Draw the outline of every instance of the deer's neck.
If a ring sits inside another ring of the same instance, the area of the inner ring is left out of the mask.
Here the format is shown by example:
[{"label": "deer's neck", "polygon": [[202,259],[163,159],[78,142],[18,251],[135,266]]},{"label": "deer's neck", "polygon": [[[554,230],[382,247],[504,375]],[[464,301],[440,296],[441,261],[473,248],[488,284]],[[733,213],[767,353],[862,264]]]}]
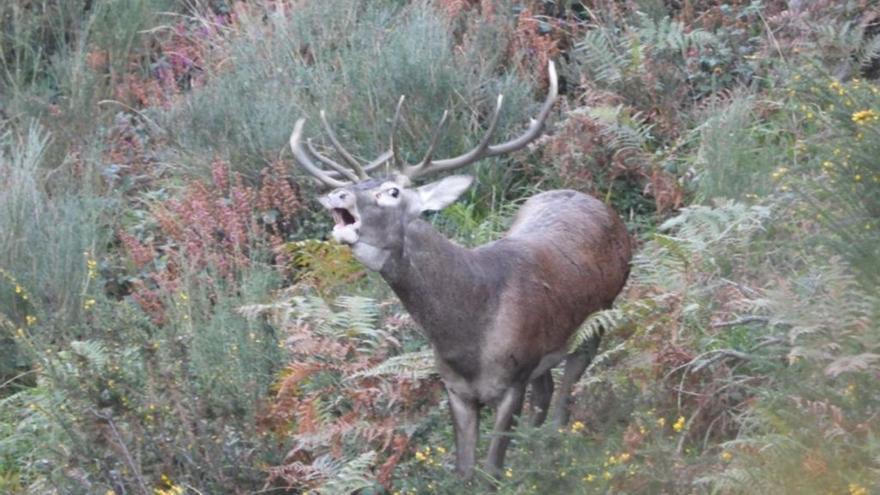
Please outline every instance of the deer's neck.
[{"label": "deer's neck", "polygon": [[504,270],[493,269],[493,262],[486,263],[485,249],[471,250],[457,245],[446,238],[424,220],[415,220],[406,227],[404,247],[399,253],[392,254],[380,273],[399,297],[403,304],[413,317],[424,329],[442,355],[444,346],[449,346],[456,342],[467,343],[478,337],[477,333],[486,327],[496,305],[504,282]]}]

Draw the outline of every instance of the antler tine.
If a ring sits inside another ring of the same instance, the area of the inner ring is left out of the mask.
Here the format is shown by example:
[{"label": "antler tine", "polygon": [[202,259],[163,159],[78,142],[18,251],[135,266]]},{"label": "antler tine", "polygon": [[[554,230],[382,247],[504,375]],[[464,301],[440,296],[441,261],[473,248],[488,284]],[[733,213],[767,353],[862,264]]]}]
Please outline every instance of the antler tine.
[{"label": "antler tine", "polygon": [[413,169],[408,169],[410,180],[429,173],[434,173],[459,168],[479,160],[484,157],[498,122],[503,104],[503,95],[498,95],[496,103],[496,107],[490,121],[489,127],[477,147],[463,154],[453,158],[434,161],[429,161]]},{"label": "antler tine", "polygon": [[337,180],[331,177],[322,169],[316,166],[302,146],[302,130],[306,119],[302,118],[296,121],[289,143],[297,162],[308,172],[326,186],[333,187],[343,187],[350,182]]},{"label": "antler tine", "polygon": [[[352,181],[357,182],[359,179],[357,175],[340,164],[318,152],[312,143],[312,139],[306,139],[306,146],[311,155],[318,159],[321,162],[332,168],[337,172],[339,177],[344,177]],[[330,171],[326,172],[332,177],[338,176]]]},{"label": "antler tine", "polygon": [[344,149],[327,121],[325,111],[321,109],[320,114],[320,118],[327,134],[327,135],[334,147],[340,155],[351,167],[361,180],[369,178],[360,164],[348,151]]},{"label": "antler tine", "polygon": [[433,152],[434,142],[433,138],[426,159],[416,166],[408,167],[404,174],[413,179],[427,174],[459,168],[484,158],[500,155],[521,149],[540,135],[546,120],[558,95],[558,85],[557,74],[554,63],[550,61],[548,65],[548,73],[550,86],[547,97],[536,118],[531,119],[528,127],[524,133],[508,141],[495,145],[490,145],[489,142],[497,124],[503,100],[503,95],[499,95],[495,111],[492,117],[487,131],[478,146],[472,150],[456,157],[447,159],[432,161],[429,154]]},{"label": "antler tine", "polygon": [[444,110],[443,114],[433,133],[427,150],[423,158],[415,167],[418,169],[423,167],[430,162],[437,142],[442,134],[443,129],[449,114],[448,110]]},{"label": "antler tine", "polygon": [[[392,158],[392,151],[386,151],[378,157],[363,167],[365,173],[369,174],[380,167],[386,162]],[[327,175],[333,178],[339,178],[344,176],[338,172],[334,170],[335,171],[327,171]],[[347,172],[351,173],[350,171]]]},{"label": "antler tine", "polygon": [[371,171],[379,167],[389,160],[393,158],[394,155],[392,151],[388,150],[372,161],[364,167],[365,172],[369,173]]},{"label": "antler tine", "polygon": [[405,174],[405,164],[401,158],[395,138],[397,125],[398,125],[402,109],[405,99],[405,95],[401,95],[397,104],[391,126],[389,138],[389,152],[400,172]]},{"label": "antler tine", "polygon": [[532,118],[526,132],[521,135],[506,142],[490,146],[486,156],[489,157],[511,152],[523,148],[530,142],[539,136],[543,128],[544,124],[557,97],[558,93],[558,87],[557,74],[554,63],[551,60],[548,65],[549,80],[550,86],[547,97],[536,118]]}]

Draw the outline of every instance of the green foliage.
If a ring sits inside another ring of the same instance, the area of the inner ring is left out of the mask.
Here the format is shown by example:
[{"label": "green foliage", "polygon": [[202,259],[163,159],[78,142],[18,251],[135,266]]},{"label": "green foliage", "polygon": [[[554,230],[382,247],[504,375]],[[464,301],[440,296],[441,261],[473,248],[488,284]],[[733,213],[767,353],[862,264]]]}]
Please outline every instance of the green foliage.
[{"label": "green foliage", "polygon": [[356,280],[364,275],[364,271],[362,267],[354,258],[350,250],[340,245],[324,241],[309,239],[290,243],[285,246],[292,258],[292,268],[296,270],[298,282],[314,287],[321,295],[328,296],[350,288]]},{"label": "green foliage", "polygon": [[434,219],[435,225],[443,231],[469,246],[477,246],[499,238],[508,228],[513,216],[520,206],[513,202],[501,203],[493,197],[487,202],[489,206],[483,206],[482,202],[476,201],[469,203],[454,203],[439,213]]},{"label": "green foliage", "polygon": [[[24,133],[10,131],[0,138],[0,176],[5,177],[0,189],[0,228],[4,233],[0,242],[0,267],[16,280],[15,286],[32,295],[30,314],[42,318],[53,317],[72,323],[80,314],[90,274],[86,258],[104,247],[107,240],[106,230],[112,198],[99,196],[93,192],[93,178],[87,175],[78,177],[65,169],[65,164],[47,164],[45,154],[51,138],[49,133],[33,122]],[[8,281],[0,282],[4,290],[12,288]],[[56,167],[53,177],[46,172],[49,167]]]},{"label": "green foliage", "polygon": [[395,324],[400,319],[387,311],[388,304],[379,305],[374,299],[362,297],[340,297],[332,303],[315,296],[285,295],[273,303],[243,307],[241,311],[251,319],[266,318],[285,335],[290,361],[274,387],[275,393],[264,419],[270,429],[282,435],[290,449],[285,463],[270,470],[270,481],[320,493],[336,493],[343,488],[377,486],[377,480],[387,485],[393,469],[405,451],[412,432],[424,422],[424,414],[435,407],[437,377],[430,371],[434,362],[423,352],[399,352],[403,349],[424,345],[422,339],[413,336],[410,328]]},{"label": "green foliage", "polygon": [[741,201],[766,195],[773,190],[771,171],[779,166],[780,157],[776,145],[781,144],[778,129],[756,119],[754,97],[740,96],[725,102],[717,102],[704,109],[708,119],[698,128],[700,144],[693,163],[696,170],[695,185],[698,197],[703,200],[719,197],[726,197]]},{"label": "green foliage", "polygon": [[[259,486],[260,478],[244,463],[269,461],[277,454],[257,431],[254,404],[266,396],[281,356],[274,330],[259,322],[247,322],[237,313],[238,306],[262,296],[274,285],[274,272],[254,268],[241,283],[239,294],[226,294],[212,301],[196,288],[169,295],[172,309],[163,325],[157,325],[132,303],[100,300],[88,306],[86,319],[71,332],[86,338],[57,343],[32,332],[17,340],[45,370],[36,389],[15,394],[3,403],[3,413],[25,414],[21,427],[29,436],[14,435],[0,450],[0,458],[8,453],[16,472],[27,473],[29,483],[44,483],[61,491],[126,490],[158,485],[162,473],[170,473],[175,481],[217,490],[231,481],[238,486]],[[44,473],[39,463],[48,463],[53,469]],[[48,322],[36,328],[49,334]],[[57,444],[71,445],[66,449],[54,449]],[[83,457],[91,460],[84,466],[78,461]]]},{"label": "green foliage", "polygon": [[67,152],[82,152],[80,140],[85,136],[97,136],[96,122],[102,121],[129,103],[130,92],[125,86],[131,82],[132,72],[147,72],[150,47],[157,37],[161,13],[171,11],[175,3],[171,0],[137,0],[127,1],[105,0],[40,0],[31,2],[16,0],[0,5],[0,96],[0,115],[26,123],[29,118],[39,118],[45,127],[52,129],[55,138],[50,155],[53,161],[60,162],[67,159]]},{"label": "green foliage", "polygon": [[[451,110],[436,156],[453,156],[472,146],[482,124],[480,115],[488,115],[497,93],[505,93],[505,111],[498,130],[500,140],[534,108],[527,83],[511,75],[497,76],[495,64],[464,65],[475,53],[456,57],[454,41],[442,17],[428,1],[404,8],[396,2],[350,2],[335,0],[324,2],[309,2],[296,8],[296,15],[287,15],[284,10],[270,10],[268,5],[242,9],[236,25],[224,30],[216,48],[226,63],[208,76],[208,84],[188,97],[179,108],[160,116],[186,152],[226,154],[240,171],[252,173],[285,147],[295,119],[308,116],[306,136],[319,135],[318,112],[323,108],[344,145],[356,156],[371,159],[387,149],[391,117],[400,95],[406,95],[404,110],[407,125],[397,133],[403,159],[418,161],[444,109]],[[484,54],[491,60],[498,56],[492,52]]]},{"label": "green foliage", "polygon": [[876,82],[856,80],[845,83],[811,72],[794,78],[790,92],[795,94],[789,101],[791,113],[798,123],[797,134],[828,134],[827,139],[816,142],[803,139],[790,165],[781,167],[774,172],[781,189],[794,192],[801,207],[800,214],[817,220],[823,227],[823,234],[819,240],[841,255],[861,272],[861,277],[876,284],[880,279],[880,223],[876,220],[880,207],[880,167],[875,159],[880,149],[880,88]]},{"label": "green foliage", "polygon": [[591,314],[574,335],[569,339],[568,348],[572,352],[589,340],[600,339],[604,333],[613,331],[623,322],[624,314],[621,310],[615,309],[607,309]]}]

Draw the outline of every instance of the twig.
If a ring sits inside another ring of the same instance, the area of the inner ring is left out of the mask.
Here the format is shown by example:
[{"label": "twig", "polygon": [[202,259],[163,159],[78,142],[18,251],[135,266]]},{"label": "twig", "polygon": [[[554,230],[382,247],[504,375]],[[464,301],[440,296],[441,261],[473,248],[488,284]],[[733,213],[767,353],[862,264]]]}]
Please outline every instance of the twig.
[{"label": "twig", "polygon": [[33,373],[36,373],[36,370],[28,370],[13,377],[8,380],[0,385],[0,389],[2,389],[23,377]]},{"label": "twig", "polygon": [[144,114],[144,112],[138,110],[131,106],[119,101],[110,99],[98,101],[98,105],[103,105],[112,104],[120,106],[136,114],[142,118],[146,122],[156,131],[162,134],[167,134],[164,129],[151,119]]},{"label": "twig", "polygon": [[714,323],[710,326],[713,328],[720,328],[739,325],[755,323],[767,323],[770,321],[768,317],[752,315],[753,316],[746,316],[727,321]]},{"label": "twig", "polygon": [[144,495],[151,495],[145,484],[143,477],[133,459],[130,452],[127,447],[115,425],[115,423],[110,415],[104,415],[90,408],[90,412],[98,418],[107,422],[110,427],[114,437],[117,443],[122,450],[126,461],[135,476],[141,491]]}]

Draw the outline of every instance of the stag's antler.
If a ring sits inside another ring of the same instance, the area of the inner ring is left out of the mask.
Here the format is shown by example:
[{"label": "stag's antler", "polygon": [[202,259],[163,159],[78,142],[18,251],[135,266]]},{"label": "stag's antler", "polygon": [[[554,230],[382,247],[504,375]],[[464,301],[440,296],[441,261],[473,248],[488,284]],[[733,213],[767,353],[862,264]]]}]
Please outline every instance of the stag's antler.
[{"label": "stag's antler", "polygon": [[[548,67],[550,87],[547,97],[536,118],[531,119],[528,127],[524,133],[508,141],[494,145],[490,144],[498,122],[503,102],[503,95],[499,95],[487,130],[477,147],[457,157],[434,160],[433,153],[436,145],[443,133],[443,128],[448,116],[448,110],[444,112],[434,131],[423,159],[416,164],[408,164],[400,159],[395,139],[395,134],[404,100],[403,95],[399,100],[393,118],[388,150],[372,161],[362,166],[356,158],[343,148],[328,122],[324,111],[320,111],[320,117],[326,133],[336,151],[349,166],[349,169],[317,151],[309,139],[305,142],[309,152],[302,146],[302,129],[306,119],[297,119],[290,140],[290,145],[296,159],[304,169],[328,187],[341,187],[351,183],[367,179],[369,173],[393,159],[397,166],[399,174],[412,180],[429,174],[457,169],[482,159],[507,153],[521,149],[539,136],[558,93],[557,74],[552,60]],[[333,170],[326,170],[320,167],[311,159],[310,154]]]}]

